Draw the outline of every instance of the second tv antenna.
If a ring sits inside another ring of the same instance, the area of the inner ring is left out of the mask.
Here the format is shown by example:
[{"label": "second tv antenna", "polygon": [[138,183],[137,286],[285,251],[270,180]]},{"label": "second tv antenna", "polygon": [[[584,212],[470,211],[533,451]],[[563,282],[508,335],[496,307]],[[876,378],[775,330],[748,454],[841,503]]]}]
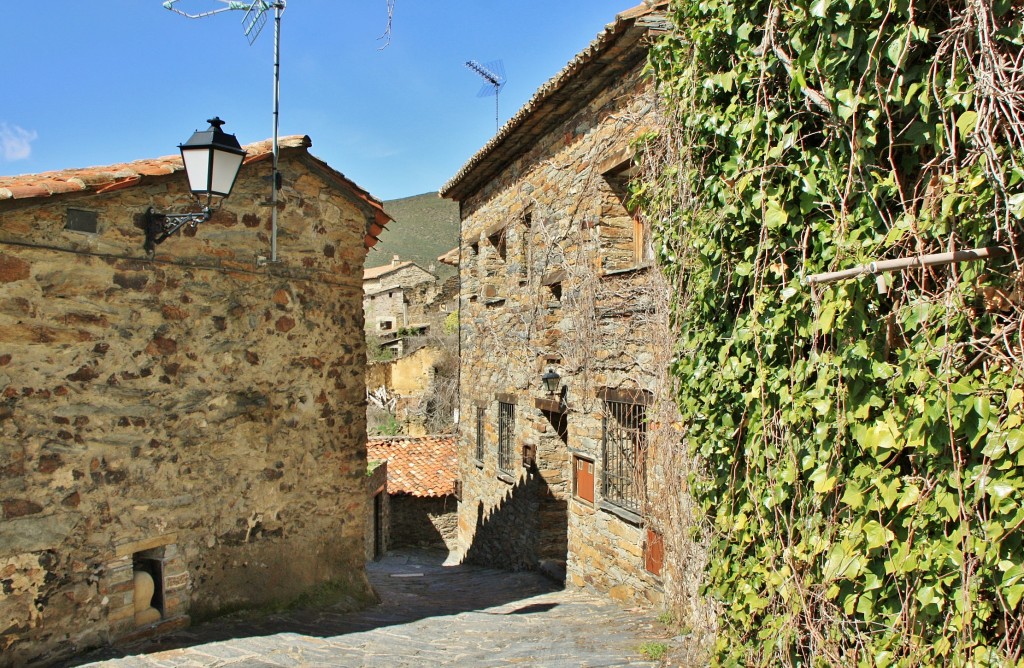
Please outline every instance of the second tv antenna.
[{"label": "second tv antenna", "polygon": [[478,93],[477,97],[495,96],[495,110],[496,134],[500,128],[499,105],[499,92],[506,82],[502,61],[494,61],[485,65],[473,60],[469,60],[464,64],[484,80],[484,84]]}]

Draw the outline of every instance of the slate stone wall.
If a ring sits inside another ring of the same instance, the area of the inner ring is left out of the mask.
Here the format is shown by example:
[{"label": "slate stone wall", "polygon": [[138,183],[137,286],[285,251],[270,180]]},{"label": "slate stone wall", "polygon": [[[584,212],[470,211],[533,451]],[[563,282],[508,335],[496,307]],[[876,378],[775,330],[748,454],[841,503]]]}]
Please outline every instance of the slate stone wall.
[{"label": "slate stone wall", "polygon": [[431,548],[449,548],[455,546],[457,529],[457,501],[453,496],[437,497],[417,497],[405,494],[397,494],[390,497],[390,533],[389,546],[395,548],[408,547]]},{"label": "slate stone wall", "polygon": [[[268,162],[246,166],[227,205],[205,224],[164,241],[151,260],[142,251],[141,213],[148,207],[181,212],[189,202],[182,173],[111,192],[0,203],[0,583],[0,665],[19,665],[31,659],[49,659],[139,632],[133,617],[132,561],[147,557],[163,564],[164,622],[287,600],[324,581],[340,581],[357,598],[370,595],[363,569],[366,496],[365,401],[361,274],[368,214],[299,151],[283,151],[279,264],[259,266],[257,255],[269,255]],[[98,213],[98,234],[64,231],[68,206]]]},{"label": "slate stone wall", "polygon": [[[672,343],[664,315],[668,292],[658,290],[657,269],[634,251],[634,218],[624,207],[622,164],[631,154],[629,142],[657,124],[654,98],[636,68],[615,87],[605,89],[462,204],[461,392],[460,465],[463,493],[459,514],[459,549],[465,559],[508,568],[562,569],[569,585],[598,591],[623,601],[655,603],[662,599],[662,577],[646,570],[644,553],[649,513],[620,513],[601,495],[603,419],[607,414],[601,391],[608,388],[665,397],[657,364]],[[515,403],[513,470],[506,476],[497,468],[499,400]],[[581,456],[596,464],[597,496],[592,504],[573,494],[573,456]],[[549,367],[561,374],[561,392],[553,398],[541,386],[541,376]],[[483,458],[476,458],[477,410],[482,409]],[[536,452],[535,463],[522,463],[524,445]]]}]

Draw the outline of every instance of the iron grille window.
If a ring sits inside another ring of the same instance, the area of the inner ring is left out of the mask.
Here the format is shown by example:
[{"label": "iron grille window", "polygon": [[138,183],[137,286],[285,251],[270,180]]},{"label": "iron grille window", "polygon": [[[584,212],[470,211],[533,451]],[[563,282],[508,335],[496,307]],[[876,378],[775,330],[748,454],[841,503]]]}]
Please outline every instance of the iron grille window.
[{"label": "iron grille window", "polygon": [[500,472],[510,475],[513,473],[513,447],[515,419],[515,404],[499,402],[498,433],[498,468]]},{"label": "iron grille window", "polygon": [[476,411],[476,431],[475,454],[476,461],[483,461],[484,457],[484,418],[485,408],[477,406]]},{"label": "iron grille window", "polygon": [[606,400],[603,422],[602,457],[602,495],[604,500],[619,507],[637,514],[642,514],[645,491],[647,437],[646,422],[646,406],[634,403]]}]

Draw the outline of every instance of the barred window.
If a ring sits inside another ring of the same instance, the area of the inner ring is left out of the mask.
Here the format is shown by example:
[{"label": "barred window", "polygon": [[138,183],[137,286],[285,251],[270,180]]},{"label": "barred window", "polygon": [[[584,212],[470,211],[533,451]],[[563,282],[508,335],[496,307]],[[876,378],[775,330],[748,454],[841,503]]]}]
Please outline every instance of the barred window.
[{"label": "barred window", "polygon": [[513,446],[515,422],[515,405],[511,403],[499,402],[498,431],[498,469],[502,474],[513,475]]},{"label": "barred window", "polygon": [[475,453],[475,457],[478,462],[482,462],[484,458],[484,418],[485,408],[479,405],[476,409],[476,432]]},{"label": "barred window", "polygon": [[602,492],[603,500],[628,511],[638,514],[642,514],[645,491],[647,437],[645,405],[620,401],[606,400],[603,422],[602,457]]}]

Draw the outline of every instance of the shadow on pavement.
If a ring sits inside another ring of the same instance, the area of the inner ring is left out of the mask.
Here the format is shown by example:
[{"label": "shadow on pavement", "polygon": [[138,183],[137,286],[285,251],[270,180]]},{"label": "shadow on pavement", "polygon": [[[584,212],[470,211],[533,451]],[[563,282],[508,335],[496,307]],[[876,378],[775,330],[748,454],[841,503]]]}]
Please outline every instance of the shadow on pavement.
[{"label": "shadow on pavement", "polygon": [[477,611],[492,615],[524,615],[547,612],[558,604],[532,604],[503,610],[499,607],[562,588],[535,571],[506,572],[472,565],[445,565],[447,552],[403,550],[390,552],[379,561],[366,564],[368,578],[382,601],[377,605],[354,612],[334,607],[288,611],[261,616],[254,615],[222,617],[175,632],[127,645],[100,648],[52,665],[67,667],[236,639],[289,633],[321,638],[327,638],[414,622],[421,619]]}]

